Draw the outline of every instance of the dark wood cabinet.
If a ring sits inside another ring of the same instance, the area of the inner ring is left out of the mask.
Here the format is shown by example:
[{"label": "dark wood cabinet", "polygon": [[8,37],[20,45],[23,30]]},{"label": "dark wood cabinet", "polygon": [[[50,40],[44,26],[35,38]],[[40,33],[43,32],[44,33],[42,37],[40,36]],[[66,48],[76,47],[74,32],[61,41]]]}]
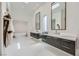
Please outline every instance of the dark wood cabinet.
[{"label": "dark wood cabinet", "polygon": [[37,39],[41,38],[40,37],[40,34],[38,33],[32,33],[31,31],[30,36],[31,36]]},{"label": "dark wood cabinet", "polygon": [[73,55],[75,55],[75,41],[73,41],[65,39],[61,39],[61,49]]},{"label": "dark wood cabinet", "polygon": [[53,46],[64,51],[73,55],[75,55],[75,41],[70,40],[62,38],[55,37],[46,35],[41,35],[38,33],[30,33],[31,36],[37,39],[41,38],[43,42],[49,43],[48,44]]},{"label": "dark wood cabinet", "polygon": [[75,41],[65,39],[61,38],[54,37],[48,36],[44,37],[46,36],[42,36],[42,39],[44,40],[41,40],[51,45],[64,51],[73,55],[75,55]]}]

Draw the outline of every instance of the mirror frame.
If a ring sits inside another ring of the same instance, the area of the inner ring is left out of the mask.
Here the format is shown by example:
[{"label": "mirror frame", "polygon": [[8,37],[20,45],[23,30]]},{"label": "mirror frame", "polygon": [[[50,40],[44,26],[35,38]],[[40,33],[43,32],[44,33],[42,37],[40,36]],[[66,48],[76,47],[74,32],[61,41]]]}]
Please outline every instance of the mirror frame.
[{"label": "mirror frame", "polygon": [[65,4],[65,28],[63,29],[52,29],[52,5],[57,2],[53,2],[52,4],[51,2],[51,30],[66,30],[66,11],[67,5],[66,7],[66,2],[64,2]]},{"label": "mirror frame", "polygon": [[[41,12],[37,12],[35,15],[35,26],[36,30],[40,30],[40,13]],[[38,25],[39,27],[37,27],[37,23]],[[37,22],[38,20],[39,22],[39,23]],[[38,16],[38,17],[37,18],[37,16]]]}]

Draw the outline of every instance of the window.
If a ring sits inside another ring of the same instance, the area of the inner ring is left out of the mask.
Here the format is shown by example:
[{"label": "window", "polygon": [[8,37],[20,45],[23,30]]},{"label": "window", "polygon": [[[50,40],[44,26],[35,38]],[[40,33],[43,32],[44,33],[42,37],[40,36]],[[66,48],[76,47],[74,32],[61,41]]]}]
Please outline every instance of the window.
[{"label": "window", "polygon": [[43,32],[48,32],[48,18],[49,17],[45,16],[43,18]]}]

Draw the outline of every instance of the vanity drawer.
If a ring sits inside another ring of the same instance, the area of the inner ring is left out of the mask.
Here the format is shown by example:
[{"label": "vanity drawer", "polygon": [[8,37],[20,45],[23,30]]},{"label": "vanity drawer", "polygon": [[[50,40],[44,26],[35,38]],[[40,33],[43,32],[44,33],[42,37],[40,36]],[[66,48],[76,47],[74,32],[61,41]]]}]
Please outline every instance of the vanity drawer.
[{"label": "vanity drawer", "polygon": [[68,47],[63,45],[63,47],[62,45],[60,49],[64,51],[73,55],[75,55],[75,49],[74,48],[72,49]]},{"label": "vanity drawer", "polygon": [[61,50],[65,51],[73,55],[75,55],[75,41],[73,41],[65,39],[61,39]]},{"label": "vanity drawer", "polygon": [[43,41],[55,47],[60,48],[61,44],[61,39],[59,39],[55,37],[47,36],[45,40],[44,38]]},{"label": "vanity drawer", "polygon": [[61,46],[63,46],[73,49],[75,48],[75,41],[73,41],[65,39],[61,39]]},{"label": "vanity drawer", "polygon": [[55,47],[60,49],[61,47],[61,39],[60,39],[56,37],[52,37],[51,41],[51,45]]}]

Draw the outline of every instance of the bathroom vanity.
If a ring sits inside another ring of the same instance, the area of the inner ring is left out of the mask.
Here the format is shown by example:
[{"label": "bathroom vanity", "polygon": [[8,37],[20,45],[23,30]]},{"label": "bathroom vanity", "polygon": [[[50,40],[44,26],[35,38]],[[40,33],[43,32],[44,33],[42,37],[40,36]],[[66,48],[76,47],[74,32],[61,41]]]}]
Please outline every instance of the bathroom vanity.
[{"label": "bathroom vanity", "polygon": [[64,51],[73,55],[75,55],[75,41],[74,40],[70,40],[63,38],[52,36],[46,35],[42,35],[42,41],[47,43],[55,47]]},{"label": "bathroom vanity", "polygon": [[37,39],[41,38],[43,42],[44,42],[59,49],[61,49],[61,50],[66,52],[72,55],[75,55],[75,48],[76,44],[75,46],[76,39],[72,38],[74,39],[70,38],[68,38],[63,36],[51,35],[44,35],[46,34],[42,35],[39,33],[32,33],[31,31],[30,35],[35,38]]},{"label": "bathroom vanity", "polygon": [[30,35],[31,36],[37,39],[41,38],[40,37],[40,33],[35,33],[31,32]]},{"label": "bathroom vanity", "polygon": [[[68,10],[67,6],[67,3],[65,2],[52,2],[51,5],[51,17],[50,19],[48,15],[47,17],[47,12],[45,16],[44,14],[42,18],[40,18],[36,16],[37,19],[35,19],[36,21],[34,22],[37,23],[38,23],[38,26],[40,22],[41,27],[42,28],[37,30],[37,28],[35,32],[31,32],[30,35],[31,37],[39,40],[40,38],[42,42],[46,43],[50,46],[52,47],[52,46],[59,49],[60,50],[66,52],[71,55],[77,56],[78,55],[79,57],[79,35],[77,36],[75,36],[79,33],[74,33],[68,30],[67,28],[70,28],[66,26],[68,25],[66,25],[67,23],[66,19],[69,20],[65,17],[67,17],[67,12],[68,14],[67,8]],[[40,21],[37,22],[37,20],[38,20],[40,20],[38,19],[43,20],[39,22]],[[51,24],[49,23],[50,21],[47,21],[51,19]],[[40,11],[41,15],[43,12]],[[46,21],[43,21],[44,19]],[[51,27],[51,31],[50,28],[50,27]],[[52,26],[48,26],[50,25]],[[39,26],[38,27],[39,29]],[[63,30],[65,31],[62,31]],[[41,32],[43,33],[40,33]],[[46,32],[48,33],[45,33]]]}]

